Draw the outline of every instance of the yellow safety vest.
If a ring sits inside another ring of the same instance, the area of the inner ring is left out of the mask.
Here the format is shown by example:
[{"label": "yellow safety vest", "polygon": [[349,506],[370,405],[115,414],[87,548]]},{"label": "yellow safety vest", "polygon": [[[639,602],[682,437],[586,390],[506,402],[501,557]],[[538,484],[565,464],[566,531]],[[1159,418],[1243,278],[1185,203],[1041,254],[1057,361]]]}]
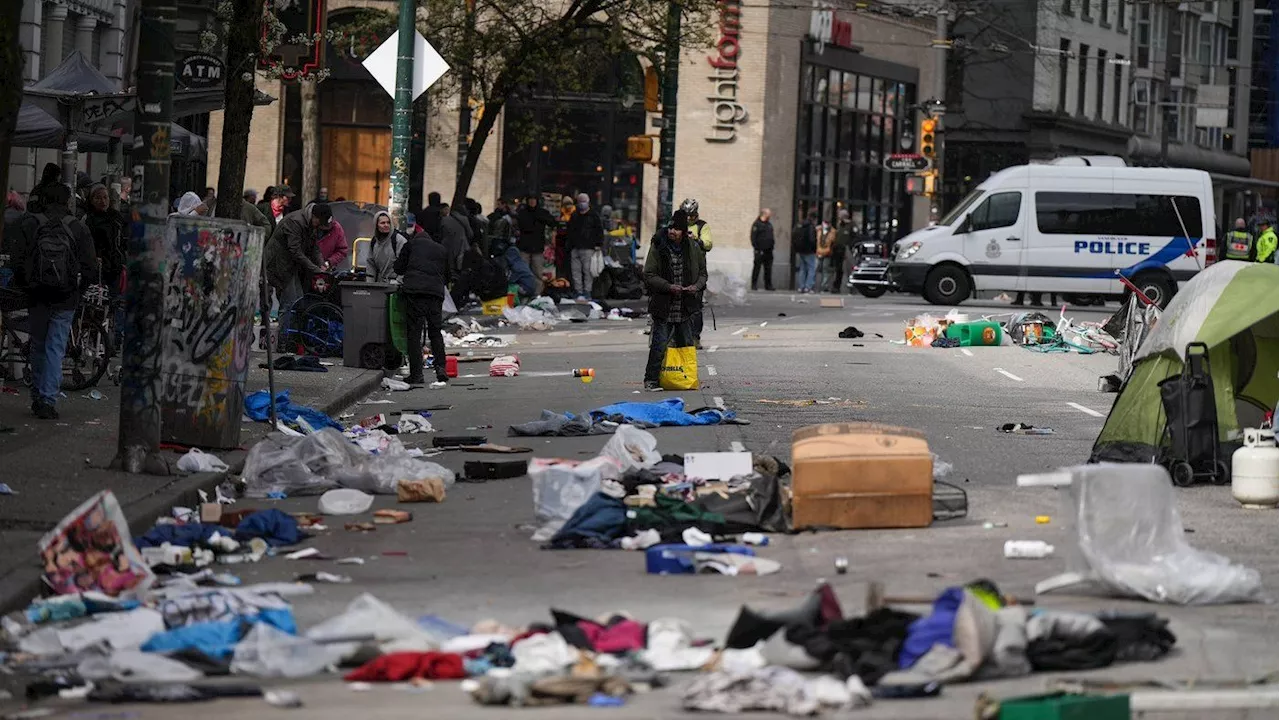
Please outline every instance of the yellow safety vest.
[{"label": "yellow safety vest", "polygon": [[1253,238],[1248,232],[1241,230],[1233,230],[1227,234],[1226,240],[1225,255],[1225,259],[1249,261],[1253,243]]}]

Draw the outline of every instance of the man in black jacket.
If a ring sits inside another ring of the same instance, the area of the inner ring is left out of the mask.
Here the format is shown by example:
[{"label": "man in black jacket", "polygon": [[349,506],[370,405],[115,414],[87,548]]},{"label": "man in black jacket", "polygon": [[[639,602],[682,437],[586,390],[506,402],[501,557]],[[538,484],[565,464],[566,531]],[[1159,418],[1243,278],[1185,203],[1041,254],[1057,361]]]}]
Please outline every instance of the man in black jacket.
[{"label": "man in black jacket", "polygon": [[594,277],[591,267],[594,255],[603,245],[604,237],[604,226],[600,214],[590,206],[589,196],[584,193],[577,196],[575,211],[568,223],[566,234],[566,242],[571,254],[571,272],[573,289],[579,301],[590,298]]},{"label": "man in black jacket", "polygon": [[772,271],[775,242],[774,231],[771,221],[771,209],[764,208],[757,219],[752,223],[750,238],[754,253],[754,257],[751,279],[751,290],[756,291],[759,277],[763,271],[765,290],[773,291]]},{"label": "man in black jacket", "polygon": [[816,280],[817,253],[817,211],[809,211],[804,222],[792,232],[792,252],[795,259],[796,275],[796,287],[799,293],[803,294],[813,292]]},{"label": "man in black jacket", "polygon": [[45,187],[42,192],[42,215],[28,214],[15,223],[19,236],[13,245],[18,262],[14,263],[16,285],[25,289],[31,302],[28,316],[30,339],[29,357],[33,378],[31,393],[33,414],[39,419],[58,419],[55,404],[61,390],[62,367],[75,310],[85,289],[97,278],[98,263],[91,232],[83,222],[75,218],[69,206],[72,196],[70,188],[60,183]]},{"label": "man in black jacket", "polygon": [[541,295],[544,287],[544,257],[547,229],[556,227],[556,219],[545,209],[540,206],[540,197],[536,194],[531,194],[520,208],[516,216],[518,231],[517,248],[537,280],[536,295]]},{"label": "man in black jacket", "polygon": [[452,274],[453,267],[447,249],[424,232],[416,235],[404,246],[395,264],[395,271],[402,281],[399,293],[404,305],[410,372],[407,382],[412,385],[424,384],[422,346],[424,327],[428,336],[438,385],[448,382],[445,366],[446,352],[442,334],[443,314],[443,303]]},{"label": "man in black jacket", "polygon": [[655,234],[644,268],[644,279],[650,295],[649,312],[652,322],[649,354],[644,377],[644,390],[656,391],[661,389],[659,382],[661,369],[668,346],[687,347],[695,345],[689,319],[702,312],[700,296],[706,286],[708,277],[704,252],[696,252],[693,245],[696,241],[689,234],[687,217],[682,210],[673,213],[670,223]]}]

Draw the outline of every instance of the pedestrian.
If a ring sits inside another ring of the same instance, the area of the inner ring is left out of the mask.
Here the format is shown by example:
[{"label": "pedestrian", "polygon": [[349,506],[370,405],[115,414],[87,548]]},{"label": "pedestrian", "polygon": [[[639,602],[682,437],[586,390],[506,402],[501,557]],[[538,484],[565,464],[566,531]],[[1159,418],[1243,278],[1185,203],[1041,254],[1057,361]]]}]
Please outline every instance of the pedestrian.
[{"label": "pedestrian", "polygon": [[441,222],[446,212],[440,193],[433,191],[428,194],[427,205],[419,212],[415,214],[415,220],[436,242],[441,242]]},{"label": "pedestrian", "polygon": [[403,304],[407,336],[410,373],[406,381],[412,385],[424,384],[423,359],[423,333],[425,328],[430,345],[437,387],[448,382],[445,364],[446,352],[442,335],[443,315],[443,302],[453,275],[453,261],[445,247],[431,238],[428,233],[417,233],[402,249],[394,265],[394,271],[402,280],[399,292]]},{"label": "pedestrian", "polygon": [[319,237],[328,231],[332,218],[328,204],[314,204],[289,214],[277,225],[266,245],[264,256],[265,270],[268,282],[277,294],[280,307],[280,320],[277,336],[277,348],[284,348],[288,331],[291,327],[293,307],[303,296],[313,276],[323,272],[323,260],[319,248]]},{"label": "pedestrian", "polygon": [[44,189],[42,214],[29,214],[20,221],[16,256],[22,260],[13,264],[17,286],[24,288],[30,301],[28,320],[32,382],[31,393],[33,414],[39,419],[57,419],[56,401],[61,391],[62,365],[76,308],[83,292],[91,282],[91,272],[98,267],[92,234],[84,223],[74,218],[71,208],[72,194],[68,186],[56,183]]},{"label": "pedestrian", "polygon": [[549,230],[555,227],[556,221],[550,212],[540,206],[540,197],[536,194],[530,194],[516,216],[518,234],[517,248],[536,279],[535,295],[542,295],[544,288],[544,263],[547,235]]},{"label": "pedestrian", "polygon": [[487,256],[492,257],[505,257],[507,249],[512,245],[518,235],[517,221],[510,209],[510,205],[505,201],[500,201],[498,210],[488,215],[488,247]]},{"label": "pedestrian", "polygon": [[325,203],[325,204],[329,203],[329,189],[326,187],[320,187],[317,196],[312,200],[312,204]]},{"label": "pedestrian", "polygon": [[188,191],[181,196],[177,203],[177,211],[172,215],[187,217],[196,217],[204,215],[207,208],[203,199],[194,192]]},{"label": "pedestrian", "polygon": [[469,218],[462,208],[454,208],[447,204],[441,204],[439,210],[441,215],[438,235],[431,235],[446,249],[451,265],[451,272],[456,272],[461,266],[462,258],[472,242],[472,233]]},{"label": "pedestrian", "polygon": [[244,193],[240,207],[240,217],[241,221],[254,226],[265,228],[267,233],[270,234],[271,222],[267,217],[257,206],[256,201],[257,193],[253,190],[249,190]]},{"label": "pedestrian", "polygon": [[481,253],[486,257],[488,256],[488,218],[484,215],[481,203],[471,198],[466,198],[464,202],[472,233],[471,242],[480,246]]},{"label": "pedestrian", "polygon": [[396,278],[395,265],[400,253],[409,240],[403,232],[395,228],[388,212],[380,211],[375,214],[374,230],[366,268],[366,280],[387,284]]},{"label": "pedestrian", "polygon": [[1269,219],[1264,219],[1259,225],[1261,229],[1256,245],[1256,261],[1262,263],[1270,262],[1277,263],[1277,235],[1274,229],[1273,221]]},{"label": "pedestrian", "polygon": [[854,244],[852,216],[847,209],[841,209],[838,214],[837,226],[835,230],[835,240],[831,247],[831,253],[829,259],[829,264],[834,270],[834,278],[831,285],[831,292],[838,295],[842,293],[847,272],[846,267],[846,261],[849,255],[849,250]]},{"label": "pedestrian", "polygon": [[566,244],[571,254],[571,281],[573,290],[578,300],[583,301],[590,297],[594,280],[592,265],[595,254],[600,251],[604,241],[604,228],[601,216],[590,205],[589,196],[584,193],[577,196],[575,210],[568,223],[566,235]]},{"label": "pedestrian", "polygon": [[668,346],[687,347],[694,343],[689,319],[701,312],[699,297],[706,286],[708,276],[705,261],[705,254],[696,250],[689,229],[688,215],[678,209],[672,216],[670,223],[655,234],[644,267],[644,278],[650,297],[648,309],[651,320],[650,347],[644,375],[644,388],[648,391],[660,391],[659,377]]},{"label": "pedestrian", "polygon": [[34,186],[28,195],[28,208],[31,213],[36,214],[44,212],[44,193],[52,187],[61,183],[61,169],[56,163],[48,162],[43,168],[40,181]]},{"label": "pedestrian", "polygon": [[321,255],[324,261],[323,266],[326,271],[341,273],[345,271],[344,264],[350,253],[350,249],[343,226],[335,219],[331,221],[329,229],[319,240],[319,247]]},{"label": "pedestrian", "polygon": [[[690,235],[694,242],[694,252],[702,254],[702,265],[706,266],[706,255],[711,251],[713,244],[710,228],[706,222],[700,219],[699,212],[699,205],[696,199],[688,198],[682,201],[680,209],[684,212],[688,221],[688,228]],[[698,313],[690,319],[692,333],[696,347],[701,349],[701,337],[703,326],[703,313]],[[704,295],[700,293],[698,299],[698,304],[701,308],[704,303]]]},{"label": "pedestrian", "polygon": [[567,247],[567,234],[568,224],[575,212],[576,204],[573,196],[567,194],[562,196],[561,201],[560,213],[553,238],[552,248],[548,259],[554,269],[556,278],[572,278],[571,255]]},{"label": "pedestrian", "polygon": [[217,198],[216,189],[212,187],[206,187],[202,197],[202,199],[206,208],[206,215],[213,216],[216,206]]},{"label": "pedestrian", "polygon": [[772,275],[774,257],[775,237],[774,230],[771,220],[772,214],[770,208],[763,208],[760,212],[758,218],[753,222],[750,233],[750,239],[754,257],[751,278],[751,287],[753,291],[757,290],[759,277],[763,274],[765,290],[770,291],[774,290]]},{"label": "pedestrian", "polygon": [[812,292],[814,287],[816,270],[817,234],[817,212],[811,210],[806,214],[804,222],[794,230],[792,237],[792,252],[796,259],[796,287],[801,294],[806,294]]},{"label": "pedestrian", "polygon": [[267,218],[270,224],[270,228],[273,232],[277,226],[287,215],[287,210],[290,200],[294,195],[293,191],[287,186],[274,186],[267,189],[264,194],[264,200],[258,204],[258,208]]},{"label": "pedestrian", "polygon": [[258,193],[256,189],[249,188],[244,190],[242,197],[243,201],[256,206],[258,202]]},{"label": "pedestrian", "polygon": [[128,176],[122,176],[119,180],[120,191],[119,192],[119,209],[127,218],[131,212],[131,206],[132,178]]},{"label": "pedestrian", "polygon": [[1242,218],[1236,218],[1234,225],[1234,229],[1226,234],[1224,259],[1244,261],[1252,261],[1256,256],[1254,237],[1248,232],[1246,221]]},{"label": "pedestrian", "polygon": [[109,191],[105,185],[97,184],[91,188],[88,206],[84,221],[91,234],[98,263],[92,274],[92,282],[106,285],[112,298],[116,297],[120,292],[127,251],[127,222],[120,212],[111,207]]},{"label": "pedestrian", "polygon": [[831,223],[824,219],[817,229],[817,246],[816,257],[818,262],[817,277],[817,288],[819,292],[828,287],[828,276],[832,274],[838,275],[838,271],[833,273],[831,258],[836,240],[837,232],[835,228]]}]

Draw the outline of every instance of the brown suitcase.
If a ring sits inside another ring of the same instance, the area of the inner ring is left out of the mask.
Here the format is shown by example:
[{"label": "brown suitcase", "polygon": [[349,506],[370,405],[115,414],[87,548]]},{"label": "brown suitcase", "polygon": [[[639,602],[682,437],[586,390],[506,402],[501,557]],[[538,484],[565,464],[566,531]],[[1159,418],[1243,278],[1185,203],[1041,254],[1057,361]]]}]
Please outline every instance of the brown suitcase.
[{"label": "brown suitcase", "polygon": [[872,423],[834,423],[801,428],[793,434],[792,464],[793,480],[792,521],[795,528],[831,527],[845,529],[926,527],[932,522],[933,459],[924,435],[915,430]]}]

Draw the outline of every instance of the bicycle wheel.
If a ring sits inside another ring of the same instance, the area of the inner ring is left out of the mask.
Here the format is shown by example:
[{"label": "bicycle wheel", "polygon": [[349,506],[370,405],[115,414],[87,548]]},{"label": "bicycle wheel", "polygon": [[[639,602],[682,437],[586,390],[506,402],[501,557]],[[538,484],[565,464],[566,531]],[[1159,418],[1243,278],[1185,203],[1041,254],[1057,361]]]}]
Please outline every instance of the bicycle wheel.
[{"label": "bicycle wheel", "polygon": [[343,336],[343,319],[342,308],[332,303],[317,301],[301,312],[295,311],[293,324],[296,339],[301,343],[307,354],[322,357],[341,355]]},{"label": "bicycle wheel", "polygon": [[87,389],[96,385],[107,371],[113,351],[113,340],[103,325],[85,320],[81,320],[73,325],[63,362],[62,390],[75,391]]}]

